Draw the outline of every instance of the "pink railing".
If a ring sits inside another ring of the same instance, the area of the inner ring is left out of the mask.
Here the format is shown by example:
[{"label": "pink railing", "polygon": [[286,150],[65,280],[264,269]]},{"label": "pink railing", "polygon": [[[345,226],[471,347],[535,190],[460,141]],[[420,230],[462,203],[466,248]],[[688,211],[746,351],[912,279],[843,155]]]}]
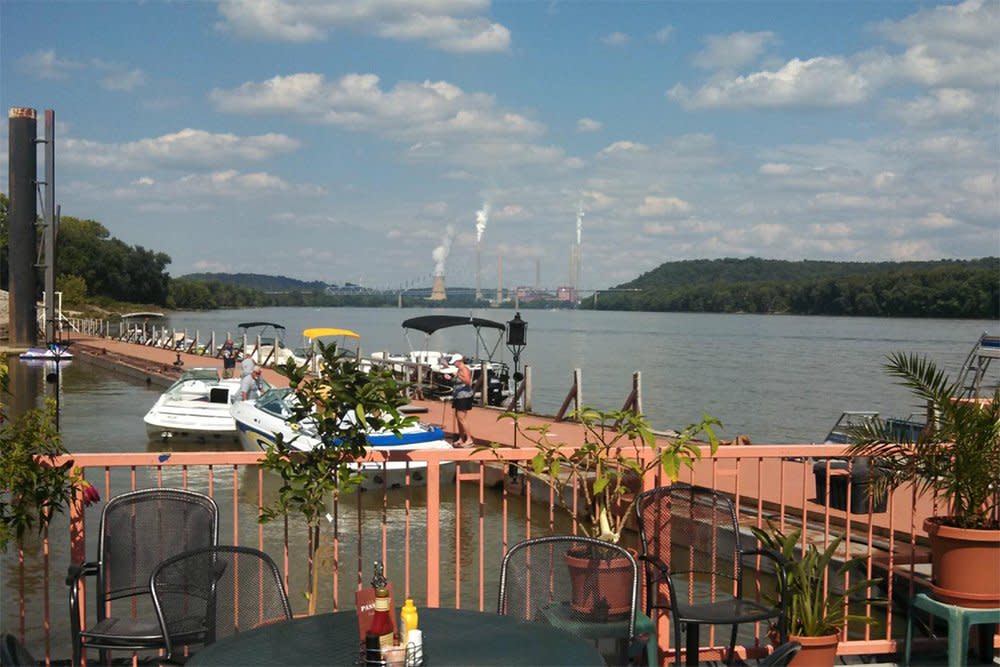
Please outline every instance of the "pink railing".
[{"label": "pink railing", "polygon": [[[578,531],[541,480],[524,479],[516,493],[503,483],[507,461],[531,459],[533,448],[475,452],[471,450],[399,452],[391,459],[427,462],[426,485],[348,495],[330,506],[329,525],[324,527],[320,610],[354,607],[353,593],[371,577],[372,560],[382,560],[397,591],[427,607],[456,607],[492,611],[496,608],[500,561],[509,545],[530,536]],[[807,457],[843,456],[842,445],[756,446],[722,448],[683,476],[681,480],[719,489],[736,499],[741,525],[764,525],[768,519],[786,526],[808,524],[802,540],[826,544],[832,535],[847,533],[849,553],[870,555],[865,576],[884,578],[887,599],[910,597],[917,563],[924,561],[922,521],[935,507],[917,503],[910,490],[902,489],[890,495],[886,512],[853,514],[828,507],[836,478],[845,472],[825,466],[820,474],[827,490],[822,503],[815,502],[813,464]],[[279,481],[258,466],[262,453],[237,452],[78,454],[71,457],[106,499],[127,490],[162,486],[190,488],[213,496],[220,507],[220,542],[252,546],[268,552],[282,569],[294,611],[305,610],[306,568],[306,533],[304,523],[297,515],[267,525],[256,522],[261,508],[274,501]],[[68,658],[70,647],[67,591],[63,579],[68,563],[96,557],[96,534],[102,503],[86,509],[75,507],[54,522],[46,535],[4,558],[3,619],[8,632],[14,632],[33,651],[51,660]],[[869,611],[884,618],[882,625],[845,627],[840,654],[894,653],[902,625],[891,605]],[[743,656],[759,655],[767,641],[767,627],[758,626],[739,649]],[[709,634],[702,647],[702,659],[718,659],[727,638]],[[661,658],[671,659],[669,623],[659,619]],[[660,481],[653,472],[643,480],[643,488],[654,488]],[[851,508],[852,485],[846,484],[846,508]],[[453,480],[447,460],[459,463]],[[827,585],[846,585],[849,574]],[[92,606],[84,590],[80,599]],[[376,452],[370,460],[386,460]]]}]

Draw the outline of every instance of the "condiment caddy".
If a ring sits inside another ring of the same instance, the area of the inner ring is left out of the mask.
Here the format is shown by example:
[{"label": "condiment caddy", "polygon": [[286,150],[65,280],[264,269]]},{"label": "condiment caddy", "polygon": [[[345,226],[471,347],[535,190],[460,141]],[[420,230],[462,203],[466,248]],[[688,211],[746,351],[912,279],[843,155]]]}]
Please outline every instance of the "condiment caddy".
[{"label": "condiment caddy", "polygon": [[382,563],[375,561],[375,570],[370,589],[364,589],[356,594],[359,628],[362,637],[359,664],[365,667],[420,667],[423,663],[423,641],[422,632],[418,627],[418,612],[411,598],[407,598],[400,610],[398,629],[393,624],[392,586],[384,577]]}]

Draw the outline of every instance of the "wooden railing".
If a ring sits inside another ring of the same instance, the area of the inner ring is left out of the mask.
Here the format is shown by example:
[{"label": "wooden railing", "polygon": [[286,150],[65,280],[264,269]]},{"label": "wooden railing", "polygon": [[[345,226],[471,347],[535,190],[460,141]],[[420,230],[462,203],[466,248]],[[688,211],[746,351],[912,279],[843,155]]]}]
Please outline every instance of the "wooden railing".
[{"label": "wooden railing", "polygon": [[[398,592],[422,605],[495,611],[500,561],[507,548],[525,537],[579,530],[558,507],[548,487],[539,480],[521,479],[524,495],[515,495],[504,482],[507,461],[531,459],[534,448],[490,450],[418,451],[394,453],[390,459],[426,463],[426,486],[411,485],[347,495],[329,506],[329,523],[324,528],[320,611],[353,607],[353,593],[370,579],[373,560],[382,560]],[[920,575],[922,518],[935,510],[931,503],[917,504],[910,489],[900,489],[886,499],[886,512],[851,513],[830,507],[831,502],[851,508],[856,491],[839,470],[821,464],[818,478],[826,489],[822,498],[815,499],[816,477],[810,457],[844,455],[840,445],[726,447],[707,457],[681,480],[724,490],[737,501],[741,525],[764,525],[768,519],[786,525],[808,525],[802,539],[826,543],[832,535],[847,534],[849,552],[871,555],[866,570],[855,575],[885,578],[883,591],[888,599],[908,599]],[[306,582],[305,525],[298,515],[266,525],[256,521],[261,509],[274,501],[279,481],[258,466],[262,453],[228,452],[77,454],[70,457],[106,499],[131,489],[181,486],[214,496],[220,508],[220,542],[252,546],[268,552],[281,567],[294,611],[304,612]],[[70,655],[69,619],[64,575],[70,562],[94,558],[102,502],[89,508],[75,507],[54,521],[46,535],[4,555],[2,625],[37,655],[61,661]],[[841,654],[879,654],[895,652],[901,617],[892,605],[872,612],[883,617],[880,627],[847,626],[839,650]],[[750,635],[741,635],[741,655],[757,655],[767,640],[767,627],[756,626]],[[711,633],[702,639],[702,659],[717,659],[728,637]],[[668,622],[659,619],[661,658],[671,658]],[[642,488],[653,488],[662,481],[652,472],[642,482]],[[369,460],[386,461],[384,454],[372,453]],[[830,585],[847,584],[831,575]],[[86,609],[86,618],[92,622],[94,609]]]}]

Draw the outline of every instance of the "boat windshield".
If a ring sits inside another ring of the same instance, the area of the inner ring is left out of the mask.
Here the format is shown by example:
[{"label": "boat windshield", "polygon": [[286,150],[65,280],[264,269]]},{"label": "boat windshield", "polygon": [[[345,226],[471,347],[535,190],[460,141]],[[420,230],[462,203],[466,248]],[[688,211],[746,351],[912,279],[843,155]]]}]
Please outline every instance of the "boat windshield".
[{"label": "boat windshield", "polygon": [[287,387],[281,388],[273,388],[264,393],[256,402],[256,406],[263,411],[276,416],[282,419],[288,419],[292,414],[292,406],[295,396],[291,389]]}]

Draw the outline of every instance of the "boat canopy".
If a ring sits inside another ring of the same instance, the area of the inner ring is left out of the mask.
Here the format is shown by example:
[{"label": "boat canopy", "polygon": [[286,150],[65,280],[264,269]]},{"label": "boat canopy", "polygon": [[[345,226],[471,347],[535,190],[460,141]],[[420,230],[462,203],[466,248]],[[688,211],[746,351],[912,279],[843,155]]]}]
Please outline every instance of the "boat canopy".
[{"label": "boat canopy", "polygon": [[166,316],[163,313],[151,311],[138,311],[136,312],[127,313],[120,315],[121,319],[141,318],[161,318]]},{"label": "boat canopy", "polygon": [[452,327],[469,325],[478,328],[490,328],[500,330],[506,330],[506,324],[482,318],[446,315],[428,315],[407,319],[402,324],[403,328],[421,331],[429,335],[439,330]]},{"label": "boat canopy", "polygon": [[360,339],[360,335],[354,331],[338,328],[308,328],[303,331],[303,337],[310,339],[314,339],[329,336],[343,336]]},{"label": "boat canopy", "polygon": [[251,322],[241,323],[237,325],[240,329],[263,328],[271,327],[275,329],[284,331],[285,327],[282,325],[277,323],[261,321]]}]

